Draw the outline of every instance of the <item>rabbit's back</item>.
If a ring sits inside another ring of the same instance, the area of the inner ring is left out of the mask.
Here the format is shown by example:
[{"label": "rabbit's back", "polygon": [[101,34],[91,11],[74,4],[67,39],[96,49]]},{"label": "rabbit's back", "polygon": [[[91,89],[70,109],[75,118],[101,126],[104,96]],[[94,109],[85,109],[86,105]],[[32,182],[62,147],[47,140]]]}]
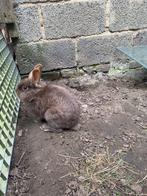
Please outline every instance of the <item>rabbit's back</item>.
[{"label": "rabbit's back", "polygon": [[36,94],[36,99],[35,103],[36,105],[35,107],[37,111],[35,111],[41,115],[42,116],[43,115],[46,121],[48,121],[49,124],[53,124],[52,123],[56,124],[56,127],[64,128],[68,129],[73,127],[78,123],[79,119],[80,112],[80,108],[79,104],[74,96],[66,88],[56,85],[47,85]]}]

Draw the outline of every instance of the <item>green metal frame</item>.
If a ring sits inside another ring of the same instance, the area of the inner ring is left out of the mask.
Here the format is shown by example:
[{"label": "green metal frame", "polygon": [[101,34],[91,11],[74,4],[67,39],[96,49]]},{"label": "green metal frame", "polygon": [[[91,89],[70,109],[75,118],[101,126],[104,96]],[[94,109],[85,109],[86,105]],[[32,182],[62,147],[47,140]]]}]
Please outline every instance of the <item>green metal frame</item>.
[{"label": "green metal frame", "polygon": [[9,172],[11,159],[13,148],[15,135],[17,120],[19,109],[19,100],[16,94],[15,89],[17,84],[20,80],[20,76],[18,70],[11,54],[9,50],[1,32],[0,33],[0,196],[2,196],[6,194],[7,183],[8,179]]}]

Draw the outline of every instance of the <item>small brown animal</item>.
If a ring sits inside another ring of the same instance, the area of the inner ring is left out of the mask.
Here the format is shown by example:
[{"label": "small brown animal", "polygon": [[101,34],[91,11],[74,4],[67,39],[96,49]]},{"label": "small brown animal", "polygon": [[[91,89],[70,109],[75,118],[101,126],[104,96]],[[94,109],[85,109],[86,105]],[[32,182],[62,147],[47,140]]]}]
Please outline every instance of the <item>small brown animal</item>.
[{"label": "small brown animal", "polygon": [[78,102],[74,96],[65,88],[57,85],[52,84],[48,84],[40,80],[41,76],[42,65],[38,63],[30,73],[28,77],[22,80],[21,81],[18,85],[16,91],[19,98],[20,98],[22,111],[28,115],[29,116],[35,116],[35,118],[38,118],[46,121],[50,131],[55,131],[74,128],[78,123],[80,114],[80,108]]}]

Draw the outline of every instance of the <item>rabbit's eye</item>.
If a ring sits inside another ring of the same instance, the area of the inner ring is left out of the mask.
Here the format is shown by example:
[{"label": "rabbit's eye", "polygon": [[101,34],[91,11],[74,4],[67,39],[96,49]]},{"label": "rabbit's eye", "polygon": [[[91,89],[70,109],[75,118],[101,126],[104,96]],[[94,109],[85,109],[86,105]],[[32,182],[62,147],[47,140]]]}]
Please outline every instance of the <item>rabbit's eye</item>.
[{"label": "rabbit's eye", "polygon": [[27,90],[28,88],[29,87],[25,86],[24,85],[23,90]]}]

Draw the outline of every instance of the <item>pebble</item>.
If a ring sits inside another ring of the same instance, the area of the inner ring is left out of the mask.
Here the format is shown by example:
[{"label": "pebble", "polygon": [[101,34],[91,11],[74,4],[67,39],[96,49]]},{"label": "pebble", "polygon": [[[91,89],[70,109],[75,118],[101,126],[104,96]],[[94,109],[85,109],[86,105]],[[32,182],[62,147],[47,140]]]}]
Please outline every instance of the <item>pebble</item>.
[{"label": "pebble", "polygon": [[85,177],[83,176],[79,176],[78,180],[81,182],[85,180]]},{"label": "pebble", "polygon": [[132,184],[130,188],[138,194],[142,192],[142,187],[140,185],[136,184],[133,185]]},{"label": "pebble", "polygon": [[23,130],[21,128],[18,133],[18,136],[21,137],[23,132]]},{"label": "pebble", "polygon": [[84,104],[86,105],[82,105],[83,111],[84,113],[87,112],[88,105]]},{"label": "pebble", "polygon": [[126,186],[127,185],[127,181],[124,179],[122,179],[120,180],[123,186]]},{"label": "pebble", "polygon": [[110,140],[113,138],[110,136],[105,136],[105,139]]}]

